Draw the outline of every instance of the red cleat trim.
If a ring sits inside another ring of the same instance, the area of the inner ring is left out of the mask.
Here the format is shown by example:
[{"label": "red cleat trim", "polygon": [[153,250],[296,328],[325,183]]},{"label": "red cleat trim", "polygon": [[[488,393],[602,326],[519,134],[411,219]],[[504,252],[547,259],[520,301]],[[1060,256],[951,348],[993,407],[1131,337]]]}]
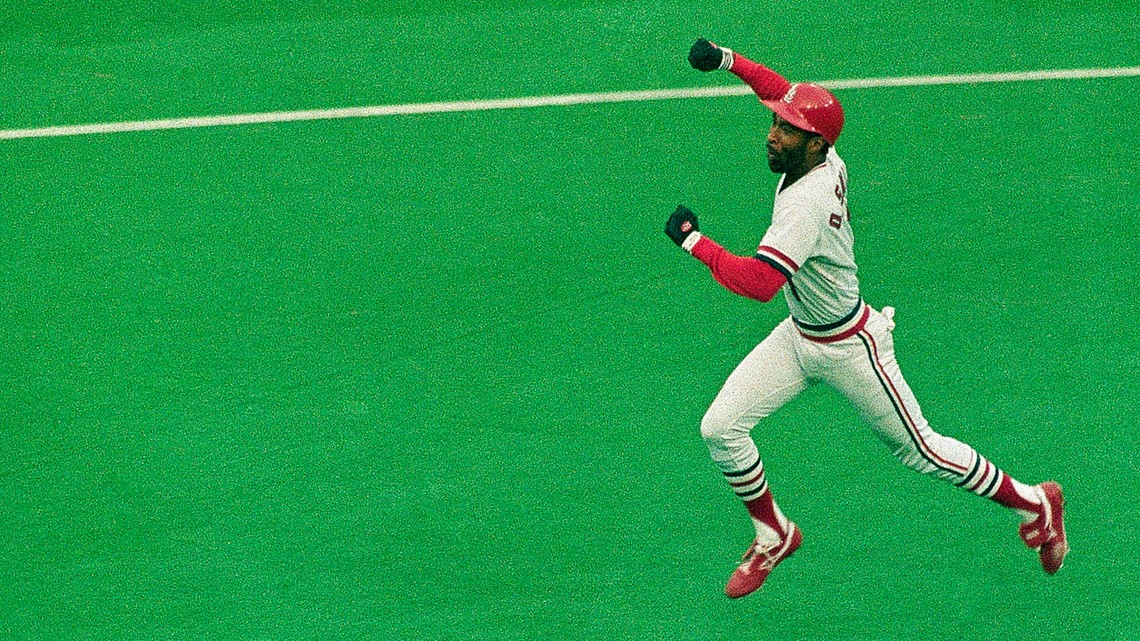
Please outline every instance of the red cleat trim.
[{"label": "red cleat trim", "polygon": [[1051,576],[1061,568],[1070,549],[1064,526],[1064,499],[1060,485],[1050,480],[1038,486],[1044,498],[1041,513],[1037,519],[1020,527],[1020,535],[1027,546],[1038,551],[1041,564],[1044,571]]},{"label": "red cleat trim", "polygon": [[734,571],[725,588],[725,594],[730,598],[739,598],[752,593],[761,587],[772,570],[781,562],[792,555],[802,544],[802,533],[796,525],[788,521],[789,534],[776,547],[762,552],[757,552],[755,540],[744,556],[744,562]]}]

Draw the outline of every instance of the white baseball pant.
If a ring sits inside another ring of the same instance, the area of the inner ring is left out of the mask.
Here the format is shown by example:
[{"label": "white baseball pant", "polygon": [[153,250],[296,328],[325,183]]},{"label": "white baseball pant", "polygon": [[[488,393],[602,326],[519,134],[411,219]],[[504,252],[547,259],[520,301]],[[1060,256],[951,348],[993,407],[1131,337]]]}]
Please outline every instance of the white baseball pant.
[{"label": "white baseball pant", "polygon": [[817,381],[833,386],[855,405],[869,425],[902,463],[918,472],[934,476],[982,496],[991,497],[997,489],[1002,472],[968,445],[932,431],[896,362],[893,341],[893,309],[887,307],[884,313],[871,309],[865,325],[854,336],[830,343],[817,342],[800,333],[791,317],[781,322],[731,373],[701,422],[701,432],[713,459],[743,501],[762,494],[767,487],[758,450],[750,434],[753,427]]}]

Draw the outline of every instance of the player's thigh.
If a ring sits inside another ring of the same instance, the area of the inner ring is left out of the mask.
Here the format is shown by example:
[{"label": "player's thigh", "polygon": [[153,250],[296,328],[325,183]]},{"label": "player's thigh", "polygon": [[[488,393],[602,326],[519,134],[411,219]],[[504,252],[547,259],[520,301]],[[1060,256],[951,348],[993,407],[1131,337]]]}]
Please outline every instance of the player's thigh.
[{"label": "player's thigh", "polygon": [[792,399],[806,387],[807,381],[796,346],[797,337],[789,319],[779,325],[743,359],[729,376],[706,414],[706,423],[718,425],[735,425],[749,428]]},{"label": "player's thigh", "polygon": [[887,326],[876,312],[865,329],[851,339],[826,348],[836,352],[832,357],[824,377],[828,384],[843,394],[859,411],[861,415],[883,441],[894,449],[910,445],[916,430],[924,429],[926,424],[917,401],[902,374],[894,355],[893,339]]},{"label": "player's thigh", "polygon": [[869,324],[867,330],[860,332],[850,344],[859,355],[848,360],[828,382],[837,388],[855,405],[879,437],[905,465],[923,473],[933,474],[944,479],[957,482],[968,474],[977,460],[977,453],[968,445],[935,432],[928,424],[914,395],[902,374],[894,355],[893,344],[889,331]]}]

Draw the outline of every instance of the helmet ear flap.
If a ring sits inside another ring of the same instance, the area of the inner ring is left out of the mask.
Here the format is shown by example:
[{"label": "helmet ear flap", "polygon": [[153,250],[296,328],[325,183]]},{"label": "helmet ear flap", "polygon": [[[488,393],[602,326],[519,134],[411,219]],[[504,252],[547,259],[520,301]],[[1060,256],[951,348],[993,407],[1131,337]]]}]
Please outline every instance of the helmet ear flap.
[{"label": "helmet ear flap", "polygon": [[830,91],[813,83],[798,83],[793,85],[782,98],[773,100],[762,100],[763,104],[794,126],[809,132],[819,134],[832,146],[836,143],[844,124],[844,114],[840,103]]}]

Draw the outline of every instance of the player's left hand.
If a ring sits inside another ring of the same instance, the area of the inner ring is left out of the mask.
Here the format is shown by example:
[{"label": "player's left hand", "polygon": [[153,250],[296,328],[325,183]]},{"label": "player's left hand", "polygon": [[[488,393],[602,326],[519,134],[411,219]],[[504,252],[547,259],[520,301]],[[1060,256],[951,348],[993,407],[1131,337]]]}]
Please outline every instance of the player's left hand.
[{"label": "player's left hand", "polygon": [[730,69],[734,53],[729,49],[718,46],[703,38],[699,38],[691,47],[688,57],[690,65],[695,69],[705,72],[721,69]]},{"label": "player's left hand", "polygon": [[683,205],[679,205],[668,220],[665,229],[665,233],[679,246],[683,247],[687,239],[694,233],[699,231],[697,217],[693,212]]}]

